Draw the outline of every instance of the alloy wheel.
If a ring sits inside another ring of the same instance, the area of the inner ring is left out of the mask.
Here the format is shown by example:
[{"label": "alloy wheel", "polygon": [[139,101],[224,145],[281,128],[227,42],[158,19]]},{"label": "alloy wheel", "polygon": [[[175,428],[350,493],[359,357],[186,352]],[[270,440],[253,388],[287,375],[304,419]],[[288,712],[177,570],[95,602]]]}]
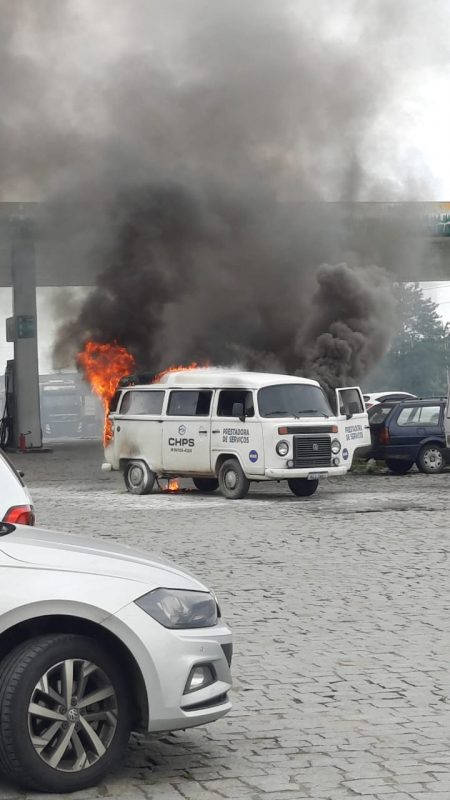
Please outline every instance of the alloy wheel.
[{"label": "alloy wheel", "polygon": [[28,709],[28,728],[31,742],[36,752],[47,765],[59,771],[78,772],[91,766],[104,755],[114,736],[117,726],[118,705],[115,690],[106,674],[93,662],[82,659],[67,659],[56,664],[45,672],[33,690]]}]

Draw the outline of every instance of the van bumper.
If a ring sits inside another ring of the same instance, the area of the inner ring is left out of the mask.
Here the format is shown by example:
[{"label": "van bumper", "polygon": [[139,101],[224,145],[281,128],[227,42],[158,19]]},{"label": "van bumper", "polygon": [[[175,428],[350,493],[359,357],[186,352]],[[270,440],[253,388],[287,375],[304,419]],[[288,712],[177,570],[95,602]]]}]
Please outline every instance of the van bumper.
[{"label": "van bumper", "polygon": [[298,469],[294,468],[274,469],[266,469],[264,474],[266,479],[273,480],[284,480],[294,478],[308,478],[310,475],[320,479],[326,477],[338,476],[345,475],[348,471],[349,467],[345,465],[336,467],[320,468],[314,469],[313,467],[309,468],[304,468]]}]

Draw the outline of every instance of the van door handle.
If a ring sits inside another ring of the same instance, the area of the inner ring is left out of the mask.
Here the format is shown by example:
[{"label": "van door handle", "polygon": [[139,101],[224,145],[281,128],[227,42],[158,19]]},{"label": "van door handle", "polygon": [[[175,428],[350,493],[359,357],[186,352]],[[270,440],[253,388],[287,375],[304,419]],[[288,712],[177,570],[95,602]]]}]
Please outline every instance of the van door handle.
[{"label": "van door handle", "polygon": [[214,434],[216,434],[220,433],[220,429],[215,429],[217,430],[212,430],[213,435]]},{"label": "van door handle", "polygon": [[119,424],[116,429],[118,433],[119,431],[120,433],[120,429],[121,431]]},{"label": "van door handle", "polygon": [[199,433],[202,434],[206,434],[208,433],[207,429],[199,429]]}]

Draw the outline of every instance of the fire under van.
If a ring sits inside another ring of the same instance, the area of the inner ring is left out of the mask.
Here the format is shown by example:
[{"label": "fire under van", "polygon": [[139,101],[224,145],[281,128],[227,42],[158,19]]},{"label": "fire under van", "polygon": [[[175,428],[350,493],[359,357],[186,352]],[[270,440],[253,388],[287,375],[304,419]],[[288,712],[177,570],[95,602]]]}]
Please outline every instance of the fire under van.
[{"label": "fire under van", "polygon": [[343,475],[349,470],[356,452],[370,445],[370,432],[363,397],[359,386],[336,389],[336,412],[332,409],[325,393],[318,382],[294,376],[212,369],[167,372],[158,383],[125,387],[117,391],[111,404],[109,416],[110,439],[105,448],[106,462],[102,468],[122,471],[128,491],[134,494],[149,494],[157,478],[190,477],[201,492],[213,492],[219,487],[222,494],[229,499],[244,498],[252,481],[287,481],[290,489],[296,496],[309,496],[315,492],[321,478]]}]

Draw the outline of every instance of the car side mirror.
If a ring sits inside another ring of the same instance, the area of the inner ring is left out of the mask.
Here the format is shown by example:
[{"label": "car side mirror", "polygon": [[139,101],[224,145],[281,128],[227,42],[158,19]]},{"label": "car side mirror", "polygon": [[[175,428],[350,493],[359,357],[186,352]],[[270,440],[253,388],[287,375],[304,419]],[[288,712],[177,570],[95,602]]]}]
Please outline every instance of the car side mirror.
[{"label": "car side mirror", "polygon": [[232,406],[232,416],[235,417],[239,418],[239,420],[243,422],[245,421],[244,404],[241,402],[235,402]]}]

